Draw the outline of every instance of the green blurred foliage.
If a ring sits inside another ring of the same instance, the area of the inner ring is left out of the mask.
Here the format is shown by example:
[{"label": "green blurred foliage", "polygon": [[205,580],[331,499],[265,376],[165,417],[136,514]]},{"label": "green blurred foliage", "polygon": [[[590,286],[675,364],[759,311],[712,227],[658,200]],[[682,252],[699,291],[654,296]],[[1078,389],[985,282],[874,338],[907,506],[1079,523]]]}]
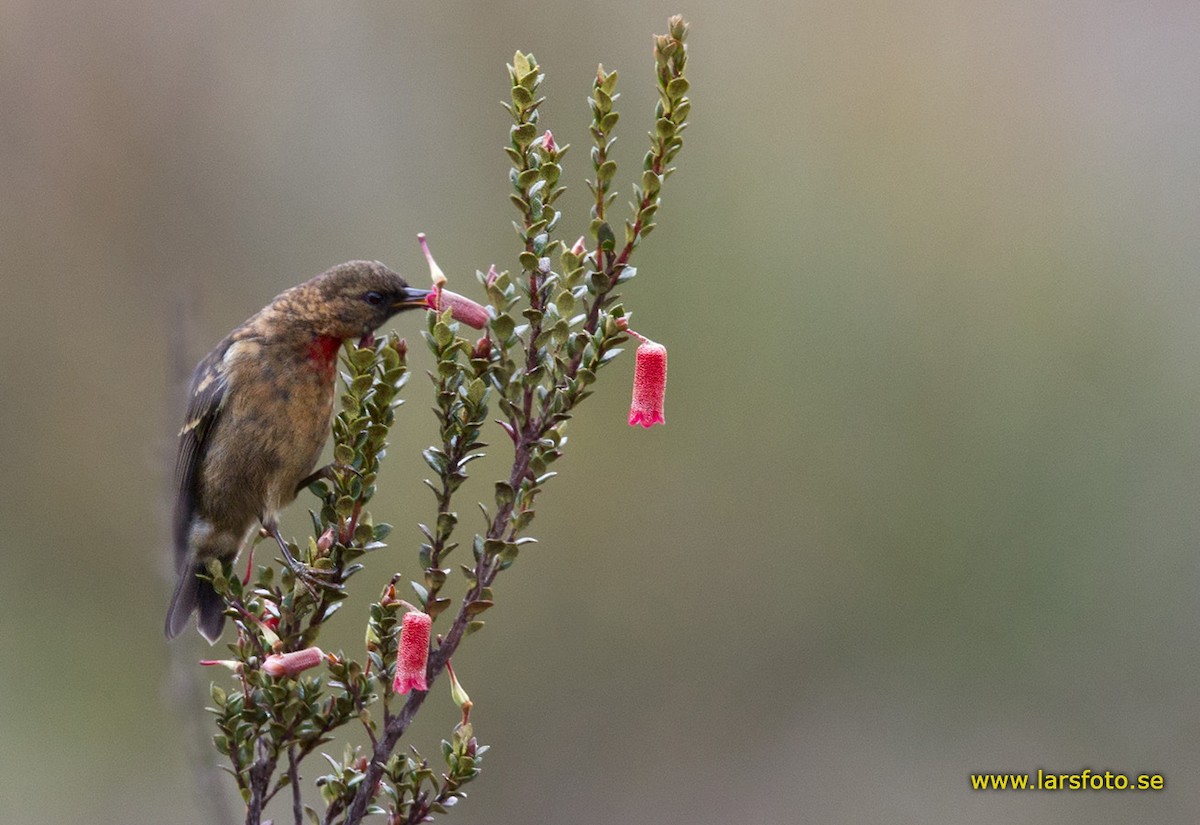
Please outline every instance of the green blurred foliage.
[{"label": "green blurred foliage", "polygon": [[[690,18],[692,127],[625,299],[638,329],[671,347],[666,427],[644,432],[624,425],[628,393],[619,361],[572,424],[559,478],[540,502],[536,545],[501,585],[486,629],[456,656],[478,734],[494,747],[456,822],[1194,822],[1200,729],[1196,480],[1200,473],[1197,305],[1200,6],[1077,2],[885,6],[869,3],[518,4],[56,3],[8,0],[0,11],[0,452],[6,460],[0,539],[5,570],[0,622],[2,822],[207,823],[204,683],[193,661],[213,652],[196,639],[161,640],[168,585],[167,490],[184,377],[209,346],[280,290],[347,258],[370,257],[419,274],[415,232],[429,232],[452,286],[471,294],[475,269],[516,267],[506,172],[505,63],[517,48],[534,51],[548,72],[543,120],[561,143],[588,146],[586,97],[598,62],[622,73],[617,161],[636,170],[654,103],[650,36],[676,10]],[[417,522],[433,512],[420,453],[437,435],[427,390],[412,382],[373,512],[393,524],[396,566],[416,572]],[[972,795],[968,771],[1161,771],[1162,794]],[[586,155],[565,158],[564,228],[587,229]],[[446,696],[413,726],[413,740],[431,750],[458,713]],[[346,647],[361,645],[362,600],[341,612]],[[375,593],[392,571],[375,564],[362,574]],[[496,465],[478,463],[482,500]],[[288,516],[295,535],[308,523],[300,504]]]}]

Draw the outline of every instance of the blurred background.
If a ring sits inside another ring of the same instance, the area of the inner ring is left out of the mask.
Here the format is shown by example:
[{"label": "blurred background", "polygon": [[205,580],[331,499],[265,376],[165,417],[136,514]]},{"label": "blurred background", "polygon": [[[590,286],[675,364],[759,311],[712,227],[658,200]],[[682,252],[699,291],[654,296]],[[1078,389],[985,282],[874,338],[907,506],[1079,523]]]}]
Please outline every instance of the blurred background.
[{"label": "blurred background", "polygon": [[[517,266],[507,179],[506,63],[517,48],[534,52],[548,73],[543,124],[568,143],[564,238],[587,228],[588,90],[597,62],[621,71],[620,182],[639,169],[654,102],[650,37],[677,11],[691,20],[692,127],[626,298],[638,328],[671,348],[668,426],[645,432],[625,426],[633,359],[618,359],[572,425],[566,462],[540,502],[536,545],[499,582],[487,629],[462,647],[455,663],[475,703],[476,733],[493,748],[450,823],[1058,823],[1193,822],[1200,807],[1200,561],[1200,375],[1193,356],[1200,347],[1200,4],[1107,2],[919,3],[616,0],[606,3],[65,3],[1,0],[0,42],[0,449],[6,472],[0,504],[0,770],[2,822],[203,823],[240,820],[231,781],[209,771],[207,681],[195,660],[221,653],[191,634],[168,646],[161,629],[171,578],[167,536],[169,483],[186,373],[215,342],[279,291],[348,258],[375,258],[424,279],[415,233],[425,231],[452,286],[480,298],[473,271]],[[327,646],[361,649],[361,605],[397,568],[417,578],[415,523],[434,511],[418,452],[434,435],[424,348],[415,345],[411,381],[374,514],[397,525],[389,550],[373,558]],[[1161,772],[1163,793],[971,793],[969,772]],[[434,758],[456,715],[448,695],[434,695],[407,740]],[[486,465],[459,501],[466,527],[498,465]],[[287,514],[294,536],[305,530],[304,499]],[[418,344],[417,322],[393,324]]]}]

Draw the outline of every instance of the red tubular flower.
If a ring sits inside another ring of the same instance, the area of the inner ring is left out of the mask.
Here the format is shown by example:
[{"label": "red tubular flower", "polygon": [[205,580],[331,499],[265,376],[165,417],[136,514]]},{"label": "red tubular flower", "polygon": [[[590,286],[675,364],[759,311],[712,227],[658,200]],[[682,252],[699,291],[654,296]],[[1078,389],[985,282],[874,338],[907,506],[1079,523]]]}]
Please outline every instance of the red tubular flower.
[{"label": "red tubular flower", "polygon": [[397,693],[406,694],[413,689],[427,691],[426,672],[432,619],[428,614],[421,612],[408,612],[403,617],[397,656],[396,671],[392,689]]},{"label": "red tubular flower", "polygon": [[286,653],[277,653],[269,655],[265,660],[262,666],[262,670],[273,677],[294,677],[306,669],[319,665],[325,657],[324,652],[314,646],[300,650]]},{"label": "red tubular flower", "polygon": [[632,333],[643,341],[636,350],[635,376],[628,422],[631,426],[640,424],[647,429],[657,423],[665,424],[663,409],[667,371],[667,352],[664,346]]}]

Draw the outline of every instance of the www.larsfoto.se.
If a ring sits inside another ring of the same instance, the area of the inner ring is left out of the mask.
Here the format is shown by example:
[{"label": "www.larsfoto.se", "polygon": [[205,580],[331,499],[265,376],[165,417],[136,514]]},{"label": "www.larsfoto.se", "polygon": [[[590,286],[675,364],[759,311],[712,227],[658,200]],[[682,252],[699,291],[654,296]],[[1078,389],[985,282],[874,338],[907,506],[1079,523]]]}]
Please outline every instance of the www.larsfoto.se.
[{"label": "www.larsfoto.se", "polygon": [[1097,772],[1087,769],[1077,773],[1054,773],[1039,769],[1033,774],[1021,773],[1013,774],[991,773],[970,774],[971,790],[1016,790],[1067,791],[1161,791],[1165,789],[1165,778],[1160,774],[1148,773],[1135,775],[1109,771]]}]

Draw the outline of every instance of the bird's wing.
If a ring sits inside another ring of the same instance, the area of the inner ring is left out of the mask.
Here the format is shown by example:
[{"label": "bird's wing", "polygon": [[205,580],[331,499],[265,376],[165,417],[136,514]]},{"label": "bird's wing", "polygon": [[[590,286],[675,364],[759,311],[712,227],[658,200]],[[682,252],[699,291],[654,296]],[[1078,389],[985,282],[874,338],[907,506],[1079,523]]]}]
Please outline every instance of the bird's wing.
[{"label": "bird's wing", "polygon": [[224,340],[198,364],[191,383],[185,422],[179,433],[175,480],[174,538],[177,568],[182,568],[188,553],[188,535],[195,504],[199,468],[208,444],[208,438],[224,404],[227,385],[227,373],[224,367],[224,358],[233,341],[232,337]]}]

